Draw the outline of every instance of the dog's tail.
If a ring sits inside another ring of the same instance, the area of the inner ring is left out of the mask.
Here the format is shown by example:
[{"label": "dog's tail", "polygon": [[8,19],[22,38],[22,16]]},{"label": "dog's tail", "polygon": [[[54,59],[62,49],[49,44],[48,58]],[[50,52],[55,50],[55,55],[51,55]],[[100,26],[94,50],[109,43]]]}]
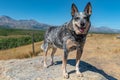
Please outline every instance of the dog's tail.
[{"label": "dog's tail", "polygon": [[40,47],[43,51],[44,49],[44,45],[43,43]]}]

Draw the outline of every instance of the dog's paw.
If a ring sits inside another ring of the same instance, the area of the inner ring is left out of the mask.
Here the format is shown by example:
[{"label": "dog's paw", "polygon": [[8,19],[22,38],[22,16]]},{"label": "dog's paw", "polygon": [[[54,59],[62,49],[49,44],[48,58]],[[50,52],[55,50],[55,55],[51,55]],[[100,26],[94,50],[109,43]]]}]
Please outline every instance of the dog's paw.
[{"label": "dog's paw", "polygon": [[46,68],[48,67],[45,63],[43,67]]},{"label": "dog's paw", "polygon": [[68,79],[69,77],[68,73],[64,73],[63,76],[65,79]]},{"label": "dog's paw", "polygon": [[83,74],[80,72],[76,72],[76,75],[79,77],[83,77]]}]

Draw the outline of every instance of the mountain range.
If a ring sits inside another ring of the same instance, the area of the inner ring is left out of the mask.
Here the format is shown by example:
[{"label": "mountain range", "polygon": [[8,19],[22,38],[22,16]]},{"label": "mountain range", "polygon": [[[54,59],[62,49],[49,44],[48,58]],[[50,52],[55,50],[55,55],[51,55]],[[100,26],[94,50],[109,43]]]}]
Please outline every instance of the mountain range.
[{"label": "mountain range", "polygon": [[103,26],[99,27],[93,27],[93,25],[90,29],[90,32],[97,33],[120,33],[120,29],[112,29],[108,27]]},{"label": "mountain range", "polygon": [[[12,18],[8,16],[0,16],[0,27],[5,28],[20,29],[31,29],[40,30],[44,30],[51,26],[51,25],[46,24],[38,22],[38,21],[32,19],[28,20],[17,20]],[[112,29],[108,27],[103,26],[101,27],[93,27],[93,25],[90,29],[90,32],[101,33],[120,33],[120,30],[116,29]]]},{"label": "mountain range", "polygon": [[49,27],[50,25],[45,24],[37,22],[37,21],[32,19],[28,20],[16,20],[8,16],[0,16],[0,27],[8,28],[19,29],[45,29]]}]

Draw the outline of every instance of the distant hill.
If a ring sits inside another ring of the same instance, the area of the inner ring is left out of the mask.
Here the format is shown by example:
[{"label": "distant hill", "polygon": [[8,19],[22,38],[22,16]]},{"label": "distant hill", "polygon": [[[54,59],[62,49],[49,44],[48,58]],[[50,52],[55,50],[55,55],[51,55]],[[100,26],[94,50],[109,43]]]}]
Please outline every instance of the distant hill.
[{"label": "distant hill", "polygon": [[99,33],[120,33],[120,30],[118,29],[112,29],[108,27],[103,26],[101,27],[93,27],[93,25],[90,29],[90,32]]},{"label": "distant hill", "polygon": [[17,29],[47,29],[50,25],[45,24],[37,22],[36,20],[31,20],[33,19],[29,20],[16,20],[8,16],[0,16],[0,27],[10,28]]},{"label": "distant hill", "polygon": [[[41,30],[46,29],[52,25],[50,25],[46,24],[37,22],[37,21],[32,19],[28,20],[16,20],[8,16],[0,16],[0,27],[6,28],[21,29],[30,29]],[[93,27],[93,25],[90,29],[90,32],[99,33],[120,33],[120,30],[114,29],[110,29],[112,28],[101,26],[103,27]]]}]

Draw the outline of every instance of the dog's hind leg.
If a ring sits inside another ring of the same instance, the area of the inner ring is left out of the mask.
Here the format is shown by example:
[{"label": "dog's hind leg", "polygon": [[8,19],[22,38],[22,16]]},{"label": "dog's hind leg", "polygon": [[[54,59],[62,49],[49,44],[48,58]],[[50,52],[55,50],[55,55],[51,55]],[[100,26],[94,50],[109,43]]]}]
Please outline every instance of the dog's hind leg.
[{"label": "dog's hind leg", "polygon": [[47,43],[45,44],[44,45],[44,52],[45,50],[44,59],[44,67],[47,67],[47,61],[46,63],[47,59],[47,58],[48,46],[49,48],[48,43]]},{"label": "dog's hind leg", "polygon": [[83,76],[81,72],[79,71],[79,67],[80,59],[82,55],[82,50],[80,49],[78,49],[76,55],[76,73],[78,77],[82,77]]},{"label": "dog's hind leg", "polygon": [[54,60],[53,60],[55,52],[56,52],[57,48],[53,47],[52,49],[51,56],[51,65],[55,64],[54,63]]}]

